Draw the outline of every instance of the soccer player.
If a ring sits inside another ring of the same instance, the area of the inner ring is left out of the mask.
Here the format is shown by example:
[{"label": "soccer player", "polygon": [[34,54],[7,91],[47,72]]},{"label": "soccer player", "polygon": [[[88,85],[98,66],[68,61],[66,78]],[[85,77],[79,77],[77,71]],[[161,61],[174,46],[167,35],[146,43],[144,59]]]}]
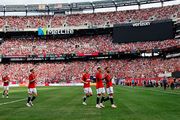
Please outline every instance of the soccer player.
[{"label": "soccer player", "polygon": [[104,100],[105,96],[106,96],[104,87],[103,83],[102,79],[103,80],[102,70],[101,67],[99,67],[97,68],[96,79],[96,85],[97,97],[96,104],[96,108],[101,108],[105,107],[102,103]]},{"label": "soccer player", "polygon": [[113,95],[114,94],[113,90],[112,77],[110,73],[110,68],[108,67],[105,68],[106,74],[105,72],[104,78],[106,82],[106,87],[107,93],[109,96],[103,100],[106,101],[110,99],[111,105],[112,108],[116,108],[115,104],[114,106]]},{"label": "soccer player", "polygon": [[38,94],[37,95],[36,82],[36,77],[37,77],[34,71],[34,69],[31,69],[30,72],[29,78],[28,93],[29,96],[28,97],[27,104],[25,104],[29,107],[33,106],[33,103],[32,103],[37,96]]},{"label": "soccer player", "polygon": [[88,71],[89,70],[84,70],[84,75],[83,73],[82,80],[81,80],[83,84],[84,82],[84,87],[83,85],[84,89],[84,92],[85,94],[83,98],[83,105],[87,105],[86,100],[88,97],[92,96],[92,90],[90,86],[90,75]]},{"label": "soccer player", "polygon": [[167,86],[167,77],[164,76],[163,80],[162,83],[163,81],[164,90],[166,90]]},{"label": "soccer player", "polygon": [[8,75],[7,76],[7,72],[3,77],[2,75],[3,87],[4,91],[3,89],[2,99],[3,98],[6,96],[7,99],[8,97],[9,89],[9,85],[10,79]]},{"label": "soccer player", "polygon": [[169,81],[169,85],[172,91],[173,89],[174,91],[174,79],[173,78],[169,78],[168,83]]}]

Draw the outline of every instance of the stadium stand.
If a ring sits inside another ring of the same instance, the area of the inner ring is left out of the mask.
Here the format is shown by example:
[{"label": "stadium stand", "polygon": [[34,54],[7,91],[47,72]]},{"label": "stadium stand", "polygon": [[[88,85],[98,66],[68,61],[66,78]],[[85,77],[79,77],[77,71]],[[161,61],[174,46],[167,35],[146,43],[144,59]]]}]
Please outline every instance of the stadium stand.
[{"label": "stadium stand", "polygon": [[115,24],[123,22],[128,22],[144,20],[158,20],[171,18],[174,16],[178,18],[180,17],[180,5],[173,5],[175,6],[170,6],[158,8],[153,8],[138,10],[121,11],[113,12],[97,13],[85,14],[81,14],[61,15],[56,15],[50,16],[52,15],[42,16],[10,16],[0,17],[0,27],[1,29],[4,25],[8,25],[11,28],[23,29],[26,28],[35,28],[48,26],[48,25],[52,27],[61,27],[65,24],[69,26],[79,26],[87,24],[88,25],[104,25],[108,22],[111,24]]},{"label": "stadium stand", "polygon": [[166,48],[180,46],[180,41],[174,39],[170,40],[161,41],[149,42],[139,42],[135,43],[119,44],[112,43],[112,36],[110,35],[96,35],[98,36],[76,37],[65,39],[59,39],[53,40],[55,39],[42,40],[38,39],[36,40],[32,40],[32,38],[28,39],[9,39],[4,41],[0,47],[0,54],[5,55],[32,55],[53,54],[62,54],[66,53],[70,54],[74,53],[78,54],[79,53],[84,53],[103,52],[101,53],[108,52],[130,52],[134,50],[152,50],[156,48],[159,49],[164,49]]},{"label": "stadium stand", "polygon": [[[35,68],[38,73],[38,77],[39,81],[52,83],[57,82],[79,82],[84,68],[86,68],[90,70],[91,75],[94,75],[97,66],[102,66],[103,68],[110,65],[114,74],[117,78],[139,78],[143,76],[150,78],[154,78],[158,77],[158,74],[165,72],[163,71],[173,72],[176,67],[180,67],[180,60],[176,58],[169,59],[153,58],[146,59],[142,58],[131,60],[132,59],[123,60],[111,60],[89,61],[84,62],[80,61],[67,62],[47,63],[40,63],[36,64],[30,63],[10,63],[7,71],[10,75],[11,80],[18,80],[18,82],[25,82],[30,68]],[[17,38],[5,39],[3,43],[0,46],[0,55],[25,55],[58,54],[84,53],[101,52],[130,52],[134,50],[152,50],[156,48],[161,49],[172,47],[180,47],[180,41],[173,39],[161,41],[147,42],[142,42],[122,44],[118,44],[112,43],[112,35],[96,35],[92,36],[75,37],[64,39],[53,39],[41,40],[37,38]],[[34,28],[43,27],[49,25],[52,27],[60,27],[66,24],[69,26],[78,26],[87,24],[90,25],[102,25],[108,22],[111,24],[115,24],[123,22],[127,22],[145,20],[157,20],[170,18],[174,15],[179,18],[180,16],[180,5],[176,5],[174,6],[170,6],[158,8],[153,8],[138,10],[111,12],[102,13],[86,14],[59,15],[50,16],[21,16],[11,17],[13,16],[0,17],[0,28],[3,28],[4,25],[20,29],[29,28]],[[0,64],[0,74],[4,73],[5,64]]]},{"label": "stadium stand", "polygon": [[[165,59],[153,58],[141,58],[137,59],[117,60],[110,60],[90,61],[77,61],[65,63],[66,62],[50,63],[40,63],[36,64],[30,63],[11,63],[6,71],[10,74],[11,81],[12,80],[18,80],[18,82],[26,82],[27,80],[28,74],[30,69],[34,67],[37,72],[38,76],[38,80],[44,83],[45,82],[53,83],[66,82],[80,82],[81,76],[85,68],[90,70],[90,74],[94,77],[97,66],[102,66],[102,68],[106,68],[104,67],[109,66],[112,68],[112,72],[115,77],[119,79],[122,78],[142,78],[144,75],[146,79],[147,78],[152,79],[157,78],[160,73],[164,73],[164,71],[171,72],[175,71],[177,67],[180,68],[180,59],[178,58]],[[4,67],[7,65],[1,64],[0,67],[0,73],[1,75],[4,71]]]}]

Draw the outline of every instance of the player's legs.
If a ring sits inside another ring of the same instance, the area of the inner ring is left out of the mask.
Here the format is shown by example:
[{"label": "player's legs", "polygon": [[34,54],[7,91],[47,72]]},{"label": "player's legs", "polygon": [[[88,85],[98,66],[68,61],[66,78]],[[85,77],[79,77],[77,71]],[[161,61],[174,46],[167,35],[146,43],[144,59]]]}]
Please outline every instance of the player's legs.
[{"label": "player's legs", "polygon": [[114,108],[116,108],[116,105],[114,103],[113,94],[110,94],[109,97],[111,103],[111,107]]},{"label": "player's legs", "polygon": [[34,87],[32,90],[32,96],[30,102],[31,105],[34,105],[32,103],[36,98],[38,96],[37,91],[36,87],[35,89]]},{"label": "player's legs", "polygon": [[164,83],[164,90],[166,90],[166,83]]},{"label": "player's legs", "polygon": [[28,90],[28,96],[26,105],[29,107],[31,107],[30,100],[31,102],[32,93],[32,89],[30,87]]},{"label": "player's legs", "polygon": [[81,104],[86,105],[87,105],[86,101],[87,99],[86,95],[84,95],[83,98],[83,103]]},{"label": "player's legs", "polygon": [[105,87],[101,88],[101,92],[102,96],[101,98],[100,105],[101,107],[105,107],[103,104],[104,100],[106,96],[105,89],[103,88]]},{"label": "player's legs", "polygon": [[108,96],[104,98],[104,102],[108,101],[109,100],[110,88],[111,87],[107,88],[106,89]]},{"label": "player's legs", "polygon": [[2,97],[3,99],[5,95],[5,86],[3,86],[3,90]]},{"label": "player's legs", "polygon": [[101,95],[102,93],[101,103],[103,103],[106,96],[105,89],[103,88],[101,88]]},{"label": "player's legs", "polygon": [[83,103],[85,106],[86,104],[87,106],[86,101],[88,97],[92,96],[92,90],[89,86],[89,88],[84,88],[84,92],[85,94],[83,98]]},{"label": "player's legs", "polygon": [[34,101],[34,100],[37,96],[38,95],[37,92],[36,88],[29,88],[28,91],[28,95],[27,104],[25,104],[29,107],[33,106],[32,101]]},{"label": "player's legs", "polygon": [[5,91],[6,97],[7,98],[9,98],[9,91],[7,90]]},{"label": "player's legs", "polygon": [[114,104],[113,95],[113,93],[111,93],[110,92],[109,97],[111,104],[112,106]]},{"label": "player's legs", "polygon": [[9,96],[9,86],[7,86],[6,89],[6,98],[10,97]]},{"label": "player's legs", "polygon": [[89,96],[92,96],[93,94],[92,90],[93,89],[89,88]]},{"label": "player's legs", "polygon": [[114,95],[113,87],[109,87],[108,92],[107,90],[111,104],[112,109],[113,108],[117,108],[116,107],[114,104],[113,93]]},{"label": "player's legs", "polygon": [[7,99],[8,97],[9,86],[4,86],[4,89],[2,97],[4,98],[6,96]]},{"label": "player's legs", "polygon": [[85,89],[84,87],[84,91],[85,95],[83,97],[83,104],[86,105],[87,105],[86,102],[87,97],[86,97],[88,92],[86,87]]},{"label": "player's legs", "polygon": [[100,103],[101,93],[100,88],[99,88],[95,90],[97,91],[97,93],[96,104],[96,108],[101,108],[100,104],[98,103]]},{"label": "player's legs", "polygon": [[3,99],[5,95],[5,90],[3,90],[2,97]]}]

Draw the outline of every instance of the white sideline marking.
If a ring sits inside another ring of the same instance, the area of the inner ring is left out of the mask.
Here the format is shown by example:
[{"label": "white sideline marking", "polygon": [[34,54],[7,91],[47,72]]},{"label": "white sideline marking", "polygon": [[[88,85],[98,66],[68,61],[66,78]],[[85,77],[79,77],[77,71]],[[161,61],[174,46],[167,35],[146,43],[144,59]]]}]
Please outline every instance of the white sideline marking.
[{"label": "white sideline marking", "polygon": [[27,99],[25,98],[23,99],[21,99],[8,102],[0,103],[0,106],[13,103],[19,102]]}]

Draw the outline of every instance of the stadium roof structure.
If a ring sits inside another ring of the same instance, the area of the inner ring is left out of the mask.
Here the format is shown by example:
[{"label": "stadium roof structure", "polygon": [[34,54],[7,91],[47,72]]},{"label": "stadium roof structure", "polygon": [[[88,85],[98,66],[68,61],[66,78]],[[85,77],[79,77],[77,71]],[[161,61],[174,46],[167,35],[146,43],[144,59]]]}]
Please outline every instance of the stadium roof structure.
[{"label": "stadium roof structure", "polygon": [[135,5],[139,5],[139,6],[143,4],[160,3],[171,1],[175,1],[173,0],[106,0],[102,1],[98,1],[88,2],[66,3],[48,4],[37,4],[19,5],[0,5],[0,12],[4,12],[4,15],[7,12],[42,12],[48,12],[46,13],[52,12],[56,13],[57,12],[74,11],[92,10],[94,11],[95,9],[102,8],[106,8],[115,7],[117,10],[117,7],[128,6]]}]

